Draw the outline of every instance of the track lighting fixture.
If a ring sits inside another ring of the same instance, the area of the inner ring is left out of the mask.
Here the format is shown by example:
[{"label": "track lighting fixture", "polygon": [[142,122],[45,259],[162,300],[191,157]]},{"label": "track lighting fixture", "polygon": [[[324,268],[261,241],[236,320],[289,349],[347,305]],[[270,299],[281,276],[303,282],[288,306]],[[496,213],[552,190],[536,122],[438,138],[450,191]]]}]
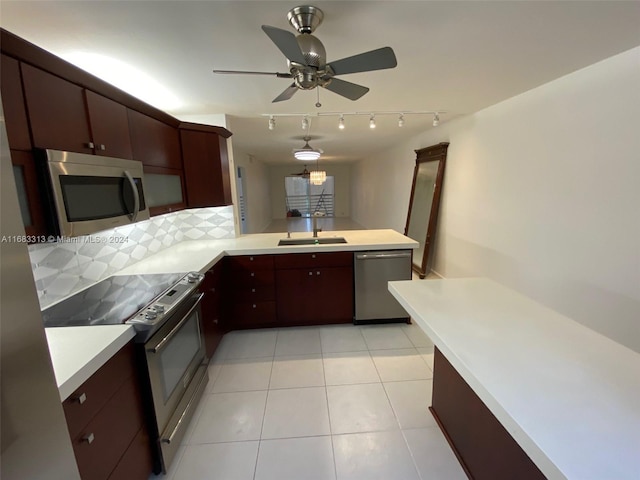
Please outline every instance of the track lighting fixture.
[{"label": "track lighting fixture", "polygon": [[358,112],[328,112],[306,113],[277,114],[262,114],[269,117],[269,130],[275,129],[275,117],[288,117],[301,118],[301,124],[303,129],[308,133],[312,119],[312,117],[338,117],[338,127],[341,131],[345,129],[345,116],[369,116],[369,129],[376,129],[376,116],[393,115],[398,117],[398,127],[405,127],[405,116],[410,115],[432,116],[432,126],[437,127],[440,122],[440,114],[448,112],[442,110],[436,111],[405,111],[380,111]]}]

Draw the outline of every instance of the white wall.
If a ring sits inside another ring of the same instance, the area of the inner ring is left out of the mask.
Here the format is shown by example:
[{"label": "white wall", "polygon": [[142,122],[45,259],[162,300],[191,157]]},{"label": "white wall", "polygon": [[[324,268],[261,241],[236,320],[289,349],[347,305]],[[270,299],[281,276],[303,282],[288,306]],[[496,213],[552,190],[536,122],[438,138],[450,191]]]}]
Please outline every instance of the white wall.
[{"label": "white wall", "polygon": [[464,118],[444,124],[369,161],[361,161],[352,171],[353,219],[367,227],[391,227],[401,230],[404,224],[415,156],[413,150],[444,141],[450,142],[441,208],[434,270],[446,277],[486,276],[515,289],[639,352],[640,350],[640,46]]},{"label": "white wall", "polygon": [[[351,198],[351,166],[348,164],[326,164],[321,164],[321,169],[326,171],[328,176],[334,176],[334,188],[335,194],[334,201],[335,217],[349,217],[351,214],[350,202]],[[277,219],[286,218],[286,211],[285,194],[284,177],[303,171],[304,165],[292,164],[294,165],[274,165],[269,167],[270,177],[271,201],[271,212],[272,218]],[[307,165],[308,170],[314,169],[312,165]]]},{"label": "white wall", "polygon": [[[260,233],[268,226],[271,221],[271,196],[269,170],[268,166],[258,159],[253,156],[235,149],[234,158],[235,167],[244,167],[245,194],[246,210],[247,233]],[[234,198],[234,203],[238,203]]]}]

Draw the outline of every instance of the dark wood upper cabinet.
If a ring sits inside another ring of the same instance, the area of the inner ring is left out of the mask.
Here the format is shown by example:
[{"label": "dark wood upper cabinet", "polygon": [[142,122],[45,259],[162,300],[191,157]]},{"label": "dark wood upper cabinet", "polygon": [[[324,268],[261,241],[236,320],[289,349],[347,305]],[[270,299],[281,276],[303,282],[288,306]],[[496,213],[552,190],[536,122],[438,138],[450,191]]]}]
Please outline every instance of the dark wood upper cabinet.
[{"label": "dark wood upper cabinet", "polygon": [[9,145],[11,149],[18,150],[29,150],[32,148],[29,130],[29,126],[22,85],[19,62],[9,56],[2,54],[1,57],[0,72],[1,76],[0,83],[5,121]]},{"label": "dark wood upper cabinet", "polygon": [[134,110],[128,109],[128,115],[133,159],[140,161],[145,165],[175,169],[182,169],[179,133],[177,128]]},{"label": "dark wood upper cabinet", "polygon": [[95,145],[96,152],[105,156],[128,159],[133,158],[130,136],[127,107],[89,90],[85,90],[85,95],[91,130],[91,136]]},{"label": "dark wood upper cabinet", "polygon": [[25,96],[32,133],[34,147],[78,152],[92,154],[94,150],[91,145],[91,137],[87,115],[83,88],[32,66],[22,63],[21,66]]},{"label": "dark wood upper cabinet", "polygon": [[226,144],[226,137],[214,132],[200,131],[180,127],[180,134],[184,166],[187,195],[187,204],[189,208],[200,207],[230,205],[232,201],[231,197],[229,165]]}]

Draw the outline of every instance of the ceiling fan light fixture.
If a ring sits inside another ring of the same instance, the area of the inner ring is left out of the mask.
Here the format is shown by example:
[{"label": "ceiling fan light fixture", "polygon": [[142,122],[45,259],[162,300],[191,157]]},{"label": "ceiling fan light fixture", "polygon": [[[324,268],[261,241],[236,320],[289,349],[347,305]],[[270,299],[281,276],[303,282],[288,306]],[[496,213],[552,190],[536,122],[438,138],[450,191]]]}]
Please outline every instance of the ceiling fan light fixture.
[{"label": "ceiling fan light fixture", "polygon": [[311,161],[316,160],[321,157],[320,156],[320,152],[319,152],[315,150],[312,149],[308,150],[299,150],[294,153],[295,158],[299,160],[307,161]]}]

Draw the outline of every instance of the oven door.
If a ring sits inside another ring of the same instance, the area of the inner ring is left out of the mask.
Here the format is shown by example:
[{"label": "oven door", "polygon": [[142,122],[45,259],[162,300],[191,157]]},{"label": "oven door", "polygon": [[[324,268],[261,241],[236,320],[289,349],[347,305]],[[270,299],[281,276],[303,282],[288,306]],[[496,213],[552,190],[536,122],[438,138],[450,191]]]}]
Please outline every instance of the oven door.
[{"label": "oven door", "polygon": [[[173,415],[183,413],[176,411],[193,381],[198,382],[202,380],[202,370],[206,373],[204,341],[202,336],[200,303],[204,294],[194,294],[184,303],[144,345],[158,432],[163,433]],[[198,369],[204,365],[205,369]]]}]

